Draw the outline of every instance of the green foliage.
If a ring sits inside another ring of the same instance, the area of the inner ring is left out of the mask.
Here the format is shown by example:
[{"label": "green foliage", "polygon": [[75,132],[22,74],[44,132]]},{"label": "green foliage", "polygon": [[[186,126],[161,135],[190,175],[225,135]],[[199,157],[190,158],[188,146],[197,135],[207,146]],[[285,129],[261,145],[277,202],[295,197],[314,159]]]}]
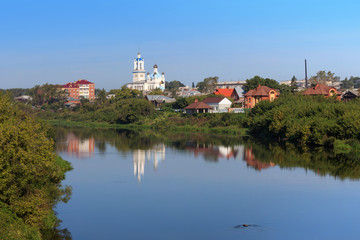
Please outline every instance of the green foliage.
[{"label": "green foliage", "polygon": [[244,87],[245,92],[246,92],[257,87],[258,87],[259,84],[263,86],[267,86],[271,88],[278,89],[280,85],[279,84],[276,80],[267,78],[263,78],[259,76],[254,76],[253,78],[249,79],[247,79],[245,84]]},{"label": "green foliage", "polygon": [[58,85],[46,84],[45,84],[41,86],[37,85],[30,90],[31,94],[33,98],[33,104],[36,105],[40,106],[45,104],[47,105],[55,103],[60,103],[61,107],[63,107],[66,101],[67,93],[64,91],[60,89]]},{"label": "green foliage", "polygon": [[205,93],[210,93],[214,92],[216,85],[217,82],[219,78],[216,75],[215,77],[211,77],[205,78],[202,82],[198,82],[196,86],[198,90],[199,91]]},{"label": "green foliage", "polygon": [[116,107],[116,108],[118,116],[116,122],[119,123],[124,124],[133,123],[138,121],[143,117],[148,116],[153,113],[154,109],[153,105],[148,101],[144,99],[127,99],[117,102]]},{"label": "green foliage", "polygon": [[185,85],[179,81],[175,80],[168,82],[166,80],[165,89],[168,90],[177,90],[181,87],[185,87]]},{"label": "green foliage", "polygon": [[8,208],[4,203],[0,202],[0,239],[4,240],[23,239],[29,239],[38,240],[42,239],[41,236],[40,232],[34,227],[25,224],[24,221],[15,214],[8,209]]},{"label": "green foliage", "polygon": [[105,103],[107,99],[106,98],[106,93],[105,89],[99,90],[99,88],[96,94],[96,97],[95,102],[100,105],[100,104],[104,104]]},{"label": "green foliage", "polygon": [[31,93],[31,89],[25,88],[26,89],[22,88],[13,88],[11,89],[0,89],[0,93],[6,94],[6,93],[10,94],[12,98],[17,97],[23,95],[30,95]]},{"label": "green foliage", "polygon": [[294,75],[291,80],[291,82],[290,86],[295,88],[296,90],[298,88],[297,83],[297,78],[294,76],[296,75]]},{"label": "green foliage", "polygon": [[330,139],[360,139],[360,107],[359,102],[355,101],[346,103],[338,101],[334,98],[314,97],[307,97],[300,95],[291,95],[282,94],[276,101],[272,102],[262,101],[254,107],[249,115],[248,123],[250,130],[253,134],[259,134],[264,135],[269,138],[274,138],[278,140],[285,140],[305,146],[310,145],[314,146],[327,144]]},{"label": "green foliage", "polygon": [[326,72],[327,71],[318,71],[316,75],[317,76],[313,76],[309,79],[312,85],[321,84],[326,84],[326,82],[338,81],[340,78],[330,71]]},{"label": "green foliage", "polygon": [[39,229],[43,229],[50,225],[56,224],[49,222],[49,215],[53,214],[53,208],[56,203],[61,200],[65,193],[69,193],[71,189],[61,189],[61,182],[65,177],[65,172],[71,169],[70,165],[58,157],[54,152],[54,144],[53,140],[48,138],[48,131],[45,126],[33,118],[28,114],[18,109],[7,96],[0,96],[0,199],[0,203],[8,209],[17,217],[22,219],[26,225]]},{"label": "green foliage", "polygon": [[116,101],[122,100],[124,99],[137,98],[142,97],[142,93],[139,90],[127,88],[128,87],[123,86],[121,89],[115,90],[111,90],[110,92],[114,94],[115,94]]},{"label": "green foliage", "polygon": [[151,95],[163,95],[163,91],[160,89],[158,88],[153,90],[148,94]]}]

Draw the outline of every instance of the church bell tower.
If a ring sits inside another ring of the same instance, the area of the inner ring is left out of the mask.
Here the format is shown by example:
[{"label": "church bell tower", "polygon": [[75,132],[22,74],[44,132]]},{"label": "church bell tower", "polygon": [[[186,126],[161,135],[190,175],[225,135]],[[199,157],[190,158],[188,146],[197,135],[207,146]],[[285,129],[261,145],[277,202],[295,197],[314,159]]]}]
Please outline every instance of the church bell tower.
[{"label": "church bell tower", "polygon": [[144,81],[146,77],[146,74],[144,66],[144,59],[141,58],[141,56],[140,51],[137,56],[138,57],[134,59],[133,78],[133,82],[135,82]]}]

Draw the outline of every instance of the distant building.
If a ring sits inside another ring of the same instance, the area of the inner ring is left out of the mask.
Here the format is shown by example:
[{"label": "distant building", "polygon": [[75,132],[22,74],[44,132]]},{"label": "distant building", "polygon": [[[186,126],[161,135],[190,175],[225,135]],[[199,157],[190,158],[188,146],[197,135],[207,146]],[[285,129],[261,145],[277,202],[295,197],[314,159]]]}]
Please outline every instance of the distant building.
[{"label": "distant building", "polygon": [[245,108],[252,108],[259,102],[265,100],[272,101],[278,98],[279,94],[275,89],[267,87],[268,86],[262,86],[259,84],[257,88],[249,90],[248,92],[244,94],[245,102],[244,100]]},{"label": "distant building", "polygon": [[194,88],[192,88],[180,87],[178,92],[175,94],[179,97],[183,97],[198,96],[202,95],[202,93],[198,91]]},{"label": "distant building", "polygon": [[106,96],[106,100],[107,99],[115,98],[116,96],[116,94],[109,94]]},{"label": "distant building", "polygon": [[62,86],[62,89],[65,90],[70,98],[78,99],[82,98],[91,100],[95,99],[95,84],[86,80],[82,79],[72,83],[68,83]]},{"label": "distant building", "polygon": [[213,108],[213,112],[228,112],[228,110],[231,106],[232,102],[228,99],[225,97],[209,97],[201,101],[207,104]]},{"label": "distant building", "polygon": [[237,100],[238,98],[237,94],[234,90],[234,88],[224,89],[219,89],[221,88],[217,89],[214,92],[215,95],[220,95],[226,97],[233,98],[231,99]]},{"label": "distant building", "polygon": [[[296,80],[296,86],[301,89],[304,89],[306,87],[306,83],[305,79],[301,79],[303,80]],[[285,84],[283,85],[291,86],[291,82],[293,81],[289,80],[287,81],[280,81],[280,84]]]},{"label": "distant building", "polygon": [[359,97],[359,95],[360,95],[358,91],[353,90],[349,90],[345,92],[341,97],[342,100],[345,101],[353,100]]},{"label": "distant building", "polygon": [[337,91],[335,87],[331,87],[323,84],[316,84],[315,86],[307,89],[301,94],[309,96],[314,96],[321,95],[319,96],[329,97],[336,96],[337,99],[340,100],[342,93],[338,91]]},{"label": "distant building", "polygon": [[150,91],[156,89],[166,90],[165,89],[165,77],[164,73],[159,74],[158,70],[158,66],[155,64],[153,68],[153,72],[151,75],[150,73],[144,74],[146,73],[144,65],[144,59],[141,58],[141,54],[139,52],[138,55],[136,59],[134,59],[134,66],[132,74],[133,76],[132,83],[130,83],[126,84],[127,87],[132,89],[136,89],[140,91]]},{"label": "distant building", "polygon": [[164,103],[171,103],[177,101],[173,98],[168,97],[161,95],[147,95],[145,98],[149,101],[153,103],[155,107],[161,106]]},{"label": "distant building", "polygon": [[185,108],[186,113],[188,114],[203,113],[207,113],[211,112],[212,108],[211,106],[203,102],[198,102],[197,98],[194,103],[191,104],[186,107]]},{"label": "distant building", "polygon": [[217,82],[215,86],[217,87],[215,88],[221,89],[232,88],[236,88],[238,86],[242,88],[245,85],[246,81],[228,81],[224,82]]},{"label": "distant building", "polygon": [[13,98],[17,101],[25,102],[30,101],[34,100],[33,99],[33,98],[27,95],[23,95]]}]

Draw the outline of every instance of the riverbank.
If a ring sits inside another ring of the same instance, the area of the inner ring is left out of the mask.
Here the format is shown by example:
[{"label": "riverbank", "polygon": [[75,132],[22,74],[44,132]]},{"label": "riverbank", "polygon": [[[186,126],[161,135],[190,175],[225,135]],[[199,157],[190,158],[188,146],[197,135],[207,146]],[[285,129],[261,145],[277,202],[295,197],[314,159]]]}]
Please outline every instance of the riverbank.
[{"label": "riverbank", "polygon": [[212,127],[214,128],[206,127],[201,127],[185,125],[186,126],[162,126],[158,124],[154,126],[142,124],[111,124],[107,123],[87,122],[81,122],[58,120],[44,120],[48,123],[54,126],[67,127],[95,128],[101,129],[113,129],[136,130],[147,130],[145,129],[161,131],[184,132],[194,132],[214,134],[228,134],[240,136],[248,136],[247,128],[239,128],[231,126],[232,127]]}]

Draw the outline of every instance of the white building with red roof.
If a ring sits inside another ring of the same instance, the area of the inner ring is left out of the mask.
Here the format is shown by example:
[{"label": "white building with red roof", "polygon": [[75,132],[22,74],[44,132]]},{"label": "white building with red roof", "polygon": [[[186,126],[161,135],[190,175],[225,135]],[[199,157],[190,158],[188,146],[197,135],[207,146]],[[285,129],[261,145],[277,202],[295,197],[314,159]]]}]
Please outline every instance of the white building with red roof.
[{"label": "white building with red roof", "polygon": [[63,90],[67,91],[69,97],[71,98],[78,99],[82,98],[91,100],[95,99],[95,84],[84,79],[81,79],[76,81],[71,83],[71,82],[64,85],[62,87]]}]

